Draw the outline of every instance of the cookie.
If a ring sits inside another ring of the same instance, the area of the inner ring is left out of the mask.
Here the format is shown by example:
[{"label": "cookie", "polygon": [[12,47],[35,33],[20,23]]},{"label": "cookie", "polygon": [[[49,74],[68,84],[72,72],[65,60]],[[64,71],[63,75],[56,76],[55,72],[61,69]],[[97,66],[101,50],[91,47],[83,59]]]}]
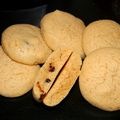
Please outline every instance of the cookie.
[{"label": "cookie", "polygon": [[74,84],[76,80],[80,73],[80,69],[81,63],[82,65],[81,59],[78,53],[74,53],[70,50],[66,49],[57,49],[59,50],[55,50],[49,57],[46,62],[40,70],[33,88],[33,96],[35,99],[36,100],[40,102],[42,101],[45,105],[50,106],[54,106],[58,104],[67,96]]},{"label": "cookie", "polygon": [[43,40],[42,36],[41,35],[40,29],[38,27],[28,24],[16,24],[11,26],[6,29],[5,30],[2,34],[2,46],[6,54],[12,59],[18,62],[25,64],[32,65],[36,64],[40,64],[44,63],[48,56],[50,55],[51,51],[48,47]]},{"label": "cookie", "polygon": [[40,68],[38,65],[30,66],[18,63],[9,58],[3,51],[0,45],[0,95],[7,97],[17,97],[23,95],[29,91],[30,90],[31,90],[35,81],[35,78]]},{"label": "cookie", "polygon": [[55,50],[59,48],[63,48],[64,47],[72,49],[74,51],[78,52],[83,59],[84,57],[84,52],[82,46],[82,37],[83,31],[85,27],[83,21],[76,17],[66,12],[65,12],[58,10],[54,10],[56,11],[47,14],[43,17],[40,23],[41,31],[42,34],[44,39],[49,47],[53,50]]},{"label": "cookie", "polygon": [[58,76],[54,84],[49,91],[43,100],[43,103],[48,106],[54,106],[59,104],[69,93],[71,89],[75,83],[80,73],[80,69],[82,62],[80,58],[79,54],[73,53],[70,57],[69,59],[63,68],[61,72]]},{"label": "cookie", "polygon": [[120,49],[116,48],[104,48],[95,51],[89,54],[85,59],[81,70],[79,82],[80,90],[84,98],[90,103],[94,106],[96,106],[96,107],[106,111],[111,111],[120,110]]},{"label": "cookie", "polygon": [[87,55],[91,52],[97,49],[107,47],[111,47],[120,48],[120,25],[114,21],[110,20],[97,20],[99,21],[95,21],[89,24],[85,29],[83,35],[83,48],[86,55]]},{"label": "cookie", "polygon": [[71,50],[65,49],[58,49],[52,53],[48,58],[45,63],[41,68],[39,71],[39,72],[36,78],[36,81],[33,88],[33,95],[36,100],[41,102],[43,98],[47,93],[51,87],[57,76],[64,65],[69,58],[72,52]]}]

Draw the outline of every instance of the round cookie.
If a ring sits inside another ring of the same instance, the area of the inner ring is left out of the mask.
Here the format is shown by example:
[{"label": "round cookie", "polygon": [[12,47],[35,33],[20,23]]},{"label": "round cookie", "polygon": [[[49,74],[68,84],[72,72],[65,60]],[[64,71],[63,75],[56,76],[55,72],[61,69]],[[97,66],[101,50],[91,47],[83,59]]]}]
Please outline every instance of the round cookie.
[{"label": "round cookie", "polygon": [[87,55],[91,52],[97,49],[107,47],[111,47],[120,48],[120,25],[114,21],[110,20],[100,20],[93,22],[88,25],[85,29],[83,35],[83,48],[86,55]]},{"label": "round cookie", "polygon": [[31,66],[18,63],[9,58],[3,51],[0,45],[0,95],[7,97],[17,97],[22,95],[26,93],[31,89],[32,89],[35,79],[36,76],[40,68],[38,65]]},{"label": "round cookie", "polygon": [[43,40],[42,35],[41,37],[40,29],[38,27],[28,24],[18,24],[8,27],[2,34],[2,46],[4,50],[9,57],[18,62],[31,65],[44,63],[48,56],[50,55],[51,51],[47,46]]},{"label": "round cookie", "polygon": [[83,65],[81,71],[79,82],[80,90],[83,96],[88,102],[97,107],[103,110],[110,111],[120,110],[120,49],[116,48],[102,48],[104,49],[100,49],[93,52],[86,57],[83,63]]},{"label": "round cookie", "polygon": [[51,49],[56,50],[58,48],[63,48],[63,47],[72,49],[73,50],[78,52],[82,58],[84,58],[84,54],[82,46],[82,34],[85,27],[83,21],[72,15],[66,12],[61,11],[57,10],[56,11],[49,13],[43,17],[40,24],[41,28],[41,32],[43,36],[43,37],[47,44]]}]

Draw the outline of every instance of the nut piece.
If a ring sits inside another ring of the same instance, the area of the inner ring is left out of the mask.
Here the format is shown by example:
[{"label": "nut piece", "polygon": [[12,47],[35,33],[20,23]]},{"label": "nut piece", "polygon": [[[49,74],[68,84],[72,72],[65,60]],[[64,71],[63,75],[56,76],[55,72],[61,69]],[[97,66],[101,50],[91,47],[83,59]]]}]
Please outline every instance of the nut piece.
[{"label": "nut piece", "polygon": [[45,15],[42,19],[40,23],[41,31],[43,37],[48,46],[53,50],[55,50],[59,48],[64,48],[62,47],[73,49],[71,50],[75,51],[80,54],[80,55],[83,59],[85,57],[84,52],[82,46],[82,38],[83,32],[85,28],[85,26],[82,20],[76,17],[69,13],[58,10],[53,11]]}]

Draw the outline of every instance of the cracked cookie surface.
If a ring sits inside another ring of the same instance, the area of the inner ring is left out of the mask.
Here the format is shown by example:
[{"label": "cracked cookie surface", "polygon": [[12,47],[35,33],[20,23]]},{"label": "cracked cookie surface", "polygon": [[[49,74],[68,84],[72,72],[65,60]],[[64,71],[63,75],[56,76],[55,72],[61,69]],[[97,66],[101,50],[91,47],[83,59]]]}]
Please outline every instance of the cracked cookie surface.
[{"label": "cracked cookie surface", "polygon": [[120,108],[120,69],[120,49],[114,48],[104,48],[95,51],[91,53],[85,58],[81,71],[79,82],[80,90],[84,98],[93,105],[101,109],[108,111],[112,111],[119,110]]},{"label": "cracked cookie surface", "polygon": [[117,22],[110,20],[97,20],[99,21],[95,21],[89,24],[85,29],[83,33],[83,48],[86,55],[87,55],[93,51],[101,48],[107,47],[111,47],[120,48],[120,26]]},{"label": "cracked cookie surface", "polygon": [[35,78],[40,68],[38,65],[33,65],[33,66],[21,64],[14,61],[7,56],[2,49],[1,45],[0,48],[0,95],[7,97],[16,97],[21,96],[28,92],[30,90],[31,90],[35,81]]},{"label": "cracked cookie surface", "polygon": [[38,27],[28,24],[15,24],[17,25],[13,25],[4,30],[2,34],[2,45],[3,49],[8,56],[12,59],[18,62],[31,65],[37,64],[41,64],[44,63],[48,56],[50,55],[51,51],[45,43],[41,35],[40,27],[39,29]]},{"label": "cracked cookie surface", "polygon": [[71,49],[74,51],[78,52],[83,59],[85,57],[84,52],[82,46],[82,39],[83,31],[85,27],[85,26],[82,20],[76,17],[69,13],[58,10],[55,11],[47,14],[42,18],[42,19],[40,23],[41,31],[42,34],[44,39],[49,47],[53,50],[55,50],[59,48],[63,48],[63,47]]}]

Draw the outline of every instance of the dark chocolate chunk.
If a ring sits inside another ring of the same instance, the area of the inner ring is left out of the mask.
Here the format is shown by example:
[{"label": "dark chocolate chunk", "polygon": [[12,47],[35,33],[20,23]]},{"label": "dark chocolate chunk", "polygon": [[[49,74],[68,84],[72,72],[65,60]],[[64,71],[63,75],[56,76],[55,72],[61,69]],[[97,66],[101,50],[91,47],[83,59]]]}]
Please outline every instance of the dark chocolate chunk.
[{"label": "dark chocolate chunk", "polygon": [[48,77],[45,81],[46,83],[50,83],[51,81]]},{"label": "dark chocolate chunk", "polygon": [[55,71],[55,67],[53,66],[52,65],[50,62],[49,66],[50,64],[49,68],[49,72],[54,72]]}]

